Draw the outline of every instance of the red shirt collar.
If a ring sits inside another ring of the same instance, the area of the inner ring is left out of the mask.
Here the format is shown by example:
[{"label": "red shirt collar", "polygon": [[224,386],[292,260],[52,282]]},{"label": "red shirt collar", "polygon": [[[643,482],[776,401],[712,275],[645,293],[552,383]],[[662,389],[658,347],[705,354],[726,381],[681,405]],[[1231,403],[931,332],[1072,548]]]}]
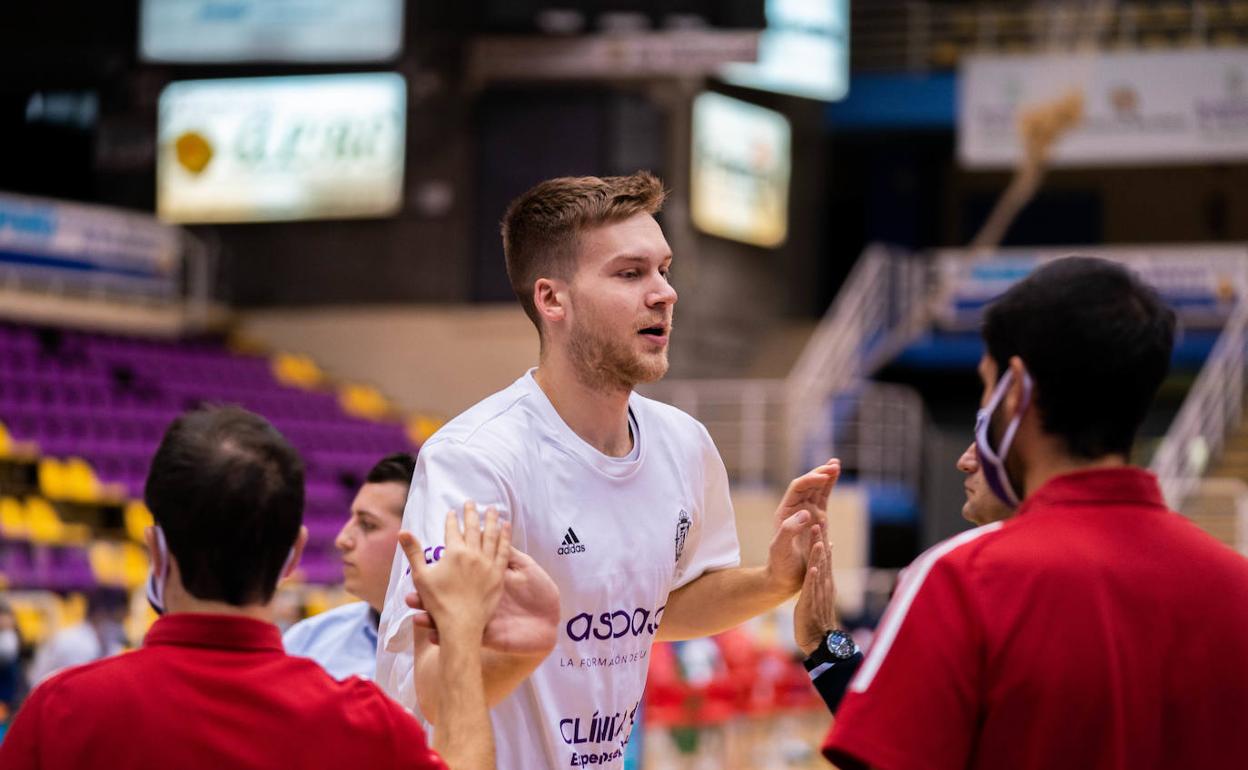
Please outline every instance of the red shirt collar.
[{"label": "red shirt collar", "polygon": [[160,617],[153,625],[145,637],[144,646],[150,647],[163,645],[205,647],[224,649],[242,649],[284,651],[279,630],[274,624],[250,618],[228,615],[192,613],[174,613]]},{"label": "red shirt collar", "polygon": [[1017,513],[1021,515],[1040,507],[1047,507],[1055,504],[1086,503],[1143,505],[1168,510],[1156,478],[1153,474],[1133,465],[1109,468],[1084,470],[1060,475],[1051,479],[1024,500]]}]

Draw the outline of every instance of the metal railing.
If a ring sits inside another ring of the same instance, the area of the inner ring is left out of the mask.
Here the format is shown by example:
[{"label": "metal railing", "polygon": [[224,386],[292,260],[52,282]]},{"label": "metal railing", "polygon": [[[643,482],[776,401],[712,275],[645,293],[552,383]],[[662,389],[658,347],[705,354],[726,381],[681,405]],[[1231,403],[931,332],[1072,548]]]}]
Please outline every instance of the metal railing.
[{"label": "metal railing", "polygon": [[1191,389],[1154,454],[1150,468],[1158,478],[1164,495],[1171,508],[1180,510],[1185,500],[1196,490],[1207,468],[1208,460],[1219,453],[1229,430],[1238,424],[1242,416],[1245,380],[1245,346],[1248,341],[1248,301],[1241,299],[1233,310]]},{"label": "metal railing", "polygon": [[[925,267],[905,254],[874,244],[863,253],[789,375],[784,379],[666,380],[643,388],[645,395],[675,405],[705,424],[723,456],[730,478],[743,485],[785,484],[807,466],[837,454],[863,478],[918,478],[920,449],[915,420],[921,421],[921,404],[915,399],[897,395],[896,389],[864,382],[875,363],[888,357],[926,323]],[[833,396],[856,391],[860,395],[856,414],[902,415],[910,429],[872,434],[866,445],[854,444],[868,432],[838,430],[829,409]],[[890,466],[912,460],[914,465],[903,472]]]}]

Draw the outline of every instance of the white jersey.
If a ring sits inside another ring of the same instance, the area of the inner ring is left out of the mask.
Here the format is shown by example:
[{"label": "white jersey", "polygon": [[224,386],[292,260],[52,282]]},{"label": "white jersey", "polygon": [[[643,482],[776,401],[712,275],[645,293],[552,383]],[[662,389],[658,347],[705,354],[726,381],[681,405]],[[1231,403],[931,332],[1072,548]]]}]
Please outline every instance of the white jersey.
[{"label": "white jersey", "polygon": [[[627,458],[609,458],[581,440],[562,420],[529,372],[508,388],[484,400],[444,426],[421,449],[401,526],[418,535],[428,563],[440,558],[445,514],[471,498],[481,510],[493,504],[512,521],[513,544],[536,560],[553,578],[562,593],[556,649],[521,686],[491,712],[500,770],[578,767],[589,763],[619,769],[642,696],[651,648],[669,593],[710,570],[738,565],[739,552],[725,466],[702,424],[673,407],[632,394],[629,403],[635,449]],[[411,610],[403,601],[411,586],[403,554],[397,554],[380,623],[376,683],[419,716],[413,681]]]}]

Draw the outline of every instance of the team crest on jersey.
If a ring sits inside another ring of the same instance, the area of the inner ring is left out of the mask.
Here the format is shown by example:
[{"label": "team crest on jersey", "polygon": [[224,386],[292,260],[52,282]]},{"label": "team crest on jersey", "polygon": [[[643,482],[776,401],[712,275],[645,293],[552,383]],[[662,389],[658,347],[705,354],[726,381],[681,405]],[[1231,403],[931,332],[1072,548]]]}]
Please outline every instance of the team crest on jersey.
[{"label": "team crest on jersey", "polygon": [[689,513],[685,510],[681,509],[678,515],[677,528],[675,540],[675,561],[679,562],[683,553],[685,546],[687,534],[691,525],[691,518]]}]

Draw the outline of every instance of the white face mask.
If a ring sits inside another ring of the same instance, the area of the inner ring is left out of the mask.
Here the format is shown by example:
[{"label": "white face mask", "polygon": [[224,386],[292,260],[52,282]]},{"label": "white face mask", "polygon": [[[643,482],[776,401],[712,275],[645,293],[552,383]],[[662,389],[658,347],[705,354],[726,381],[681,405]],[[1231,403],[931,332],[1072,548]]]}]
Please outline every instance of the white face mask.
[{"label": "white face mask", "polygon": [[20,652],[20,641],[17,632],[12,629],[0,631],[0,665],[7,665],[16,661]]},{"label": "white face mask", "polygon": [[[157,551],[152,561],[153,569],[149,575],[146,592],[148,601],[155,612],[159,615],[165,614],[164,593],[170,567],[170,557],[166,539],[160,526],[156,524],[153,528],[155,532]],[[295,549],[293,545],[278,575],[285,575],[291,566],[295,557]],[[155,565],[158,560],[164,567],[158,577],[155,571]]]}]

